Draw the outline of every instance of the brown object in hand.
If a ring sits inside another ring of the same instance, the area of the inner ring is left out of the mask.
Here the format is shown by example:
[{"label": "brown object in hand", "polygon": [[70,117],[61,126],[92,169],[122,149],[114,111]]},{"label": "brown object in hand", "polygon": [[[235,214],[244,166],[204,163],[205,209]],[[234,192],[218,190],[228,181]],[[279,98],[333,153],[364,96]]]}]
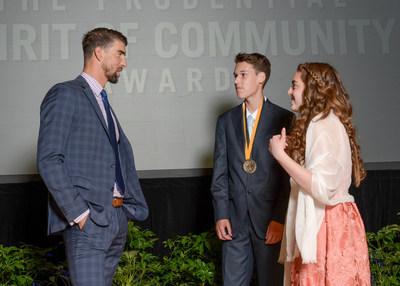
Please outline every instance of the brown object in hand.
[{"label": "brown object in hand", "polygon": [[113,197],[112,204],[113,207],[121,207],[123,203],[123,198],[117,197]]}]

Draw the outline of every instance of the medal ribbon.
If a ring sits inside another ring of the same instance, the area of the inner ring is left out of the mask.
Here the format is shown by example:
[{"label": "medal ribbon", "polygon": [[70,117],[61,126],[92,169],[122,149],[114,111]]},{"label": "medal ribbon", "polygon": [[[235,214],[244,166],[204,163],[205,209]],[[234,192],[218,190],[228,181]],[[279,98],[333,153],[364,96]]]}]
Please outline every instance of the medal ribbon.
[{"label": "medal ribbon", "polygon": [[255,120],[252,132],[252,134],[250,134],[250,142],[248,143],[247,139],[247,135],[246,116],[246,105],[244,102],[243,107],[243,121],[244,125],[245,143],[245,159],[248,160],[250,159],[255,136],[258,124],[262,109],[264,101],[264,99],[257,113],[257,116]]}]

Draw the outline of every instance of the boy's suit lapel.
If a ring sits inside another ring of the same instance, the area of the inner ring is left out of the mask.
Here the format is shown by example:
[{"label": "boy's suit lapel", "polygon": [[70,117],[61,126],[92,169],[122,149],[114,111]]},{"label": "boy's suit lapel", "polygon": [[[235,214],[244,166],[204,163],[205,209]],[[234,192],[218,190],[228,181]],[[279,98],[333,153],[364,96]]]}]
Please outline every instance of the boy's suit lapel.
[{"label": "boy's suit lapel", "polygon": [[273,117],[272,110],[270,110],[271,104],[270,106],[270,101],[266,100],[263,105],[263,106],[260,117],[258,126],[255,137],[255,140],[254,145],[258,142],[264,142],[265,136],[270,133],[271,133],[271,129],[273,121]]},{"label": "boy's suit lapel", "polygon": [[239,146],[242,151],[244,158],[245,142],[244,130],[243,121],[243,107],[241,103],[240,105],[235,108],[232,113],[231,117],[235,132],[236,136],[236,138],[238,141]]}]

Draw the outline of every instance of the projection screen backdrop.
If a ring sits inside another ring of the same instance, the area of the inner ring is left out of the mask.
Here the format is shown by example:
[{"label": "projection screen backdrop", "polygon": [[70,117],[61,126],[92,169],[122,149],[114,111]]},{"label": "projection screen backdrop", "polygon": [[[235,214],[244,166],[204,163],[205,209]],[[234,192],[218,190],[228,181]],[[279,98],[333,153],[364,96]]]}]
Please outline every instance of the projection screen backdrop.
[{"label": "projection screen backdrop", "polygon": [[264,91],[270,101],[289,109],[290,103],[287,93],[293,73],[299,63],[307,61],[328,62],[337,68],[349,93],[355,110],[354,121],[357,125],[364,162],[400,162],[399,110],[400,102],[397,86],[400,79],[400,32],[399,21],[400,1],[394,0],[225,0],[0,0],[0,131],[0,175],[36,174],[36,153],[40,104],[47,90],[58,82],[73,79],[81,72],[83,65],[81,46],[82,35],[92,28],[103,26],[118,29],[128,37],[127,58],[128,66],[123,72],[117,85],[107,85],[110,100],[133,147],[138,170],[159,170],[212,168],[215,126],[218,115],[240,103],[236,96],[233,83],[234,56],[239,52],[257,52],[267,55],[272,65],[272,75]]}]

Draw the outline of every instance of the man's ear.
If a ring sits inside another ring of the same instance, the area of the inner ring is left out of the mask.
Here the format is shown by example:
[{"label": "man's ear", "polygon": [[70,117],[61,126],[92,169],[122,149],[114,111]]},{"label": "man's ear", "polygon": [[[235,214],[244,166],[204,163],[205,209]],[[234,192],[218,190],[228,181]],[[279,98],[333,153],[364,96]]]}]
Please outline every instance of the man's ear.
[{"label": "man's ear", "polygon": [[101,62],[103,58],[104,54],[104,50],[100,47],[96,47],[94,51],[94,56],[97,60],[97,61]]}]

